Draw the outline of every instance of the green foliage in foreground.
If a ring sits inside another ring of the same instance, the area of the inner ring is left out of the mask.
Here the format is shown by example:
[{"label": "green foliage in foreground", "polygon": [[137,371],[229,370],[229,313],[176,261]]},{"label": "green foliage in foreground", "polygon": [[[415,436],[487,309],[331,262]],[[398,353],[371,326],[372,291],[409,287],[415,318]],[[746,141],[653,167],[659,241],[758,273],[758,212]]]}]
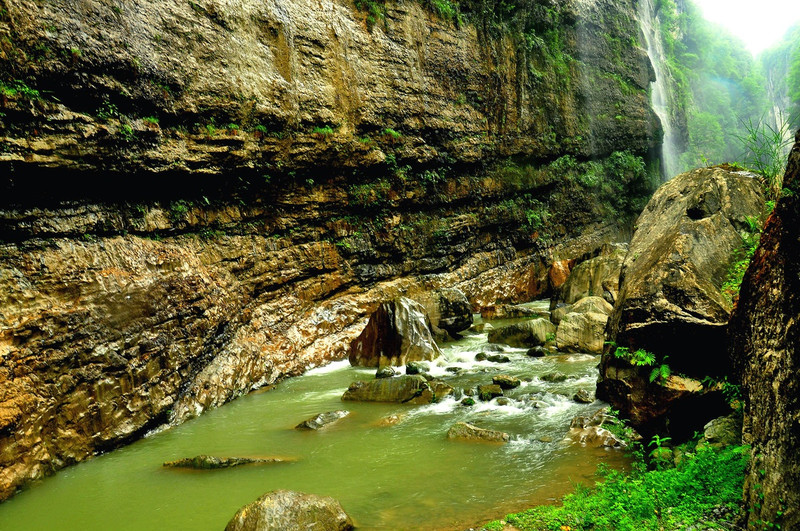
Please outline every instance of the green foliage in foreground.
[{"label": "green foliage in foreground", "polygon": [[[734,519],[740,505],[745,469],[749,454],[749,447],[741,446],[719,450],[709,447],[702,447],[693,455],[688,454],[676,468],[626,474],[614,471],[598,470],[604,480],[593,488],[577,485],[575,492],[566,496],[562,506],[542,506],[506,516],[505,522],[521,530],[620,531],[670,530],[684,529],[695,524],[701,529],[706,528],[704,521],[714,507],[727,507],[730,518]],[[501,522],[490,522],[483,529],[501,529]]]}]

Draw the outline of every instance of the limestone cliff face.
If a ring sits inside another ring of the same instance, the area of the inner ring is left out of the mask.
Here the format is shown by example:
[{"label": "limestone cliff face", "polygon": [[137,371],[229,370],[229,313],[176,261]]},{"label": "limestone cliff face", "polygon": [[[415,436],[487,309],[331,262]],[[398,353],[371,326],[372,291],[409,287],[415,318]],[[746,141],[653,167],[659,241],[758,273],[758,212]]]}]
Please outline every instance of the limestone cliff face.
[{"label": "limestone cliff face", "polygon": [[741,372],[745,399],[745,431],[752,447],[752,456],[745,480],[745,501],[748,527],[759,528],[772,524],[779,525],[782,530],[800,528],[800,409],[800,336],[798,328],[800,312],[800,223],[800,134],[798,132],[784,179],[784,196],[778,202],[763,231],[759,246],[744,277],[739,298],[730,321],[731,355]]},{"label": "limestone cliff face", "polygon": [[457,285],[476,308],[497,302],[527,300],[548,290],[547,271],[552,260],[588,256],[620,228],[578,183],[563,177],[558,167],[517,173],[495,161],[513,155],[541,162],[566,154],[601,159],[616,149],[647,155],[658,143],[659,131],[645,94],[652,73],[645,54],[628,38],[637,31],[632,2],[556,2],[532,11],[529,40],[512,37],[512,31],[442,21],[412,2],[387,2],[385,18],[370,28],[363,14],[347,2],[143,1],[131,6],[96,1],[0,2],[0,455],[0,500],[35,478],[124,443],[165,422],[180,422],[249,391],[346,354],[346,348],[381,302],[404,294]]}]

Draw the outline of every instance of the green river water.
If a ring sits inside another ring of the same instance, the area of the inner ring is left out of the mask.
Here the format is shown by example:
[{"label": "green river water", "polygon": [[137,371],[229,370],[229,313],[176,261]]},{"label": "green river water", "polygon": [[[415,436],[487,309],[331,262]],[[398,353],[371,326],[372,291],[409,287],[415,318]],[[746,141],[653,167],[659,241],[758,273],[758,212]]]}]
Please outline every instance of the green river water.
[{"label": "green river water", "polygon": [[[578,405],[570,397],[579,389],[594,389],[598,356],[568,355],[528,358],[524,349],[504,348],[512,363],[474,362],[474,355],[486,347],[486,334],[469,334],[463,340],[443,345],[444,357],[431,372],[457,388],[466,389],[490,382],[493,374],[512,374],[528,381],[505,395],[514,399],[510,405],[480,402],[473,407],[463,407],[454,398],[429,406],[343,402],[339,398],[352,381],[374,378],[374,370],[353,368],[341,361],[283,382],[272,389],[255,392],[177,427],[162,430],[128,446],[70,468],[37,483],[0,506],[0,530],[221,530],[240,507],[272,489],[287,489],[332,496],[340,501],[360,529],[463,529],[537,503],[548,503],[573,488],[573,482],[591,483],[598,462],[617,468],[626,462],[620,451],[588,448],[563,441],[572,417],[593,412],[605,404]],[[295,462],[201,471],[162,468],[161,462],[199,455],[293,458]],[[507,431],[512,441],[504,445],[451,441],[446,438],[447,429],[457,421],[469,421],[483,427]],[[348,417],[318,432],[299,432],[292,427],[317,413],[337,409],[352,411]],[[563,383],[546,383],[538,377],[557,370],[570,377]],[[393,426],[379,426],[379,419],[398,413],[404,420]],[[465,371],[457,376],[444,371],[445,366],[461,366]]]}]

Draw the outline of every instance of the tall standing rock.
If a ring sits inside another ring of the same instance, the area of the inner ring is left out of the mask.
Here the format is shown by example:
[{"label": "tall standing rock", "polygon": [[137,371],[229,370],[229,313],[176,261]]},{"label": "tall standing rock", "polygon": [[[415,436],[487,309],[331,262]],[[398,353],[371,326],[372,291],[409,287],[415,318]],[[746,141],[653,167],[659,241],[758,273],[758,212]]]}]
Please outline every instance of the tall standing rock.
[{"label": "tall standing rock", "polygon": [[689,375],[725,374],[727,363],[724,346],[731,305],[721,292],[736,250],[742,247],[742,234],[749,229],[748,218],[761,216],[765,198],[755,174],[728,171],[720,167],[699,169],[679,175],[658,189],[637,221],[636,228],[622,268],[620,293],[609,320],[609,337],[619,345],[645,349],[660,355],[670,355],[670,365]]},{"label": "tall standing rock", "polygon": [[784,180],[784,196],[778,202],[763,231],[759,245],[742,282],[739,299],[730,321],[731,356],[737,369],[741,370],[745,399],[745,431],[752,446],[752,458],[747,472],[744,491],[748,529],[759,521],[779,524],[781,529],[800,529],[800,375],[800,244],[800,132],[798,132]]},{"label": "tall standing rock", "polygon": [[621,346],[654,352],[658,365],[666,360],[673,373],[685,374],[689,379],[672,377],[663,382],[649,382],[650,367],[636,367],[609,351],[602,357],[597,396],[611,403],[643,433],[669,431],[673,437],[682,438],[701,428],[709,420],[725,413],[726,405],[718,393],[708,391],[699,382],[704,376],[729,374],[730,366],[726,351],[726,327],[732,305],[720,292],[736,252],[743,244],[742,234],[749,228],[748,218],[759,217],[765,201],[756,175],[715,167],[696,170],[679,175],[660,187],[639,218],[622,270],[619,296],[608,322],[608,338]]},{"label": "tall standing rock", "polygon": [[429,317],[432,326],[443,330],[453,337],[458,337],[458,333],[467,329],[473,324],[473,319],[471,306],[463,291],[455,288],[447,288],[423,293],[412,298],[423,306]]},{"label": "tall standing rock", "polygon": [[442,354],[431,334],[429,319],[424,309],[419,303],[404,297],[400,297],[392,301],[383,303],[371,316],[364,331],[351,343],[349,358],[351,365],[372,367],[395,366],[403,366],[409,361],[432,360]]}]

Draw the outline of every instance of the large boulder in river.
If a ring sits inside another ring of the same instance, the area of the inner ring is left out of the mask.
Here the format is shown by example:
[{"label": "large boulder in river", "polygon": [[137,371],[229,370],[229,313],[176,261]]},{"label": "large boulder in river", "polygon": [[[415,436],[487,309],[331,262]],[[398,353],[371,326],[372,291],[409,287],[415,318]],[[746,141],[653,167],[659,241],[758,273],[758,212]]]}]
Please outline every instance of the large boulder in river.
[{"label": "large boulder in river", "polygon": [[441,352],[431,334],[430,322],[424,308],[418,303],[403,296],[393,301],[383,303],[370,317],[366,327],[358,337],[351,342],[349,360],[352,366],[381,367],[389,365],[402,366],[410,361],[431,360],[439,356]]},{"label": "large boulder in river", "polygon": [[342,400],[349,401],[394,402],[399,403],[422,404],[436,402],[454,393],[454,389],[441,381],[435,380],[429,381],[421,375],[403,375],[392,378],[378,379],[366,382],[362,381],[353,382],[342,396]]},{"label": "large boulder in river", "polygon": [[[728,364],[725,348],[725,329],[732,305],[721,292],[736,251],[742,247],[742,234],[750,228],[748,220],[761,215],[764,201],[760,183],[754,174],[715,167],[695,170],[677,176],[660,187],[638,219],[627,256],[623,264],[619,297],[609,320],[609,338],[621,346],[652,351],[660,358],[669,354],[669,364],[678,371],[691,376],[719,375],[727,372]],[[603,361],[607,370],[610,358]]]},{"label": "large boulder in river", "polygon": [[749,529],[769,521],[785,529],[800,529],[800,259],[800,133],[791,152],[783,184],[784,193],[767,221],[758,246],[743,280],[738,301],[730,321],[730,353],[740,374],[745,398],[744,416],[746,440],[752,447],[752,457],[745,478],[744,495]]},{"label": "large boulder in river", "polygon": [[225,531],[306,531],[310,529],[322,531],[345,531],[354,529],[353,522],[334,498],[284,490],[277,490],[265,494],[253,502],[241,508],[226,526]]},{"label": "large boulder in river", "polygon": [[432,327],[444,330],[453,337],[457,337],[459,332],[466,330],[473,324],[473,318],[471,306],[466,296],[461,290],[454,288],[446,288],[414,295],[413,299],[421,304],[429,317]]},{"label": "large boulder in river", "polygon": [[556,291],[551,299],[552,310],[560,302],[571,304],[587,297],[597,296],[606,299],[609,303],[613,304],[618,296],[620,272],[628,249],[626,244],[610,244],[603,247],[600,255],[582,262],[573,268],[571,273],[565,283]]},{"label": "large boulder in river", "polygon": [[596,354],[602,354],[605,343],[606,326],[612,307],[603,299],[599,297],[586,297],[570,307],[570,312],[563,316],[560,320],[556,334],[556,346],[560,351],[569,352],[582,352]]},{"label": "large boulder in river", "polygon": [[500,343],[515,347],[531,347],[545,344],[550,334],[555,334],[557,328],[548,319],[538,318],[509,325],[491,330],[488,335],[488,341],[491,343]]}]

